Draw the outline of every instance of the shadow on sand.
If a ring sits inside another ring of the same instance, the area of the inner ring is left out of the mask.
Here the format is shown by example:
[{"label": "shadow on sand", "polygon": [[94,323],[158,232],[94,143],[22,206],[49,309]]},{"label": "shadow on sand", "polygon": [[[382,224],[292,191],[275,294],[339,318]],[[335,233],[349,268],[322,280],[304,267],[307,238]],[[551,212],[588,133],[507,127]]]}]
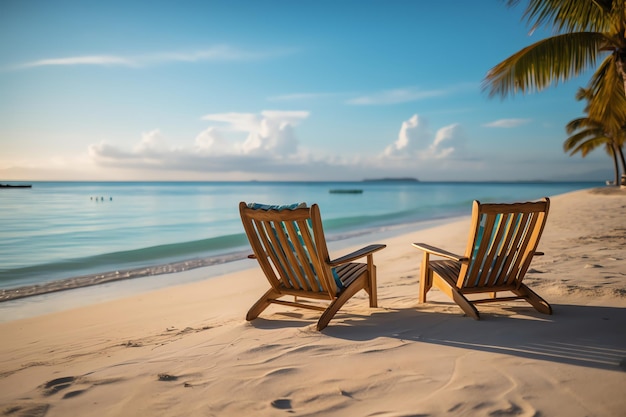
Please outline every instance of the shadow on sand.
[{"label": "shadow on sand", "polygon": [[[516,306],[504,306],[481,314],[481,320],[477,321],[458,313],[432,311],[433,307],[456,307],[450,303],[430,302],[422,307],[400,309],[386,308],[368,315],[355,315],[348,310],[339,312],[322,333],[328,336],[351,341],[365,341],[383,337],[395,338],[405,342],[426,343],[510,355],[527,358],[622,372],[626,371],[626,308],[553,304],[554,315],[543,315],[524,305]],[[254,327],[267,330],[313,326],[318,319],[307,318],[295,311],[279,312],[271,319],[258,318],[249,323]]]},{"label": "shadow on sand", "polygon": [[616,371],[626,372],[626,308],[553,304],[554,314],[549,316],[540,314],[527,307],[506,307],[501,310],[509,314],[489,312],[481,315],[481,320],[477,321],[459,314],[423,311],[418,308],[408,309],[387,309],[367,317],[343,315],[343,325],[332,324],[322,332],[329,336],[354,341],[363,341],[383,337],[397,338],[406,342],[427,343],[517,356],[527,358]]}]

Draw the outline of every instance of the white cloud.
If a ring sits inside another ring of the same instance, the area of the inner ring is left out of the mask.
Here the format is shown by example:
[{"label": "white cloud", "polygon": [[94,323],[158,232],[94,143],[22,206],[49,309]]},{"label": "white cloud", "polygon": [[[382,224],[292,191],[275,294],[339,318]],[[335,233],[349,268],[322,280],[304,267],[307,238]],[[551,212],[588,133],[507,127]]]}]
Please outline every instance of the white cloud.
[{"label": "white cloud", "polygon": [[281,120],[293,124],[297,124],[302,120],[306,119],[311,113],[307,111],[283,111],[271,110],[261,111],[261,115],[268,119],[277,120]]},{"label": "white cloud", "polygon": [[251,113],[222,113],[205,115],[201,119],[226,124],[215,128],[215,132],[247,132],[247,137],[243,143],[236,143],[234,147],[244,154],[270,154],[275,156],[294,155],[298,149],[298,142],[293,128],[303,120],[309,117],[309,111],[294,111],[264,110],[259,115]]},{"label": "white cloud", "polygon": [[345,103],[353,105],[384,105],[402,103],[423,100],[429,98],[445,96],[466,91],[474,91],[478,88],[475,84],[469,83],[463,83],[441,89],[423,90],[419,88],[415,87],[402,88],[387,90],[371,94],[361,96],[350,99]]},{"label": "white cloud", "polygon": [[486,127],[505,128],[512,128],[520,126],[529,123],[532,119],[510,118],[512,119],[502,119],[487,123],[482,125]]},{"label": "white cloud", "polygon": [[135,147],[135,153],[142,154],[148,156],[153,155],[157,155],[162,152],[166,149],[166,143],[164,138],[159,130],[156,129],[146,133],[142,133],[142,139],[140,143]]},{"label": "white cloud", "polygon": [[93,55],[89,56],[82,56],[62,58],[43,59],[23,64],[18,67],[25,68],[48,66],[59,66],[82,65],[101,65],[105,66],[110,65],[133,66],[136,65],[132,59],[117,56],[97,55]]},{"label": "white cloud", "polygon": [[459,124],[454,124],[438,129],[434,137],[429,129],[427,120],[419,115],[415,114],[408,120],[403,122],[400,129],[397,140],[386,147],[383,153],[383,158],[389,158],[419,160],[442,159],[451,158],[459,154],[465,150],[466,138],[464,131]]},{"label": "white cloud", "polygon": [[328,97],[332,97],[337,95],[337,93],[294,93],[292,94],[288,94],[273,96],[267,98],[268,101],[291,101],[306,100],[310,100]]},{"label": "white cloud", "polygon": [[183,175],[196,178],[209,175],[213,178],[267,179],[288,178],[292,180],[319,179],[359,179],[383,176],[434,176],[439,179],[464,178],[462,173],[482,168],[481,162],[468,158],[465,152],[466,137],[460,125],[452,124],[431,132],[426,119],[416,114],[402,123],[396,140],[386,148],[382,155],[368,155],[357,152],[349,155],[314,155],[300,144],[297,137],[297,131],[300,124],[310,116],[308,111],[298,111],[267,110],[257,113],[221,113],[204,115],[202,119],[211,122],[211,126],[198,133],[186,146],[172,146],[165,135],[157,129],[143,133],[136,146],[125,147],[104,142],[89,146],[89,157],[96,165],[110,169],[123,168],[129,173],[141,171],[164,175]]},{"label": "white cloud", "polygon": [[[300,151],[295,129],[298,124],[309,116],[309,111],[290,111],[268,110],[258,114],[248,113],[223,113],[206,115],[201,119],[220,123],[218,126],[210,126],[196,136],[193,145],[185,147],[174,147],[168,144],[166,139],[158,129],[143,133],[140,142],[129,151],[105,142],[90,145],[89,154],[92,160],[101,165],[129,168],[154,168],[174,170],[203,171],[212,172],[241,170],[254,172],[265,166],[281,171],[280,165],[297,166],[306,156],[306,152]],[[246,134],[242,139],[241,133]]]},{"label": "white cloud", "polygon": [[207,49],[190,52],[170,52],[150,54],[137,57],[139,60],[147,63],[152,62],[158,63],[165,62],[186,62],[209,61],[251,60],[263,58],[272,55],[285,53],[287,50],[277,51],[249,51],[235,48],[225,45],[218,45]]},{"label": "white cloud", "polygon": [[248,113],[241,113],[231,112],[229,113],[223,113],[209,114],[202,117],[201,119],[226,124],[226,126],[220,126],[219,129],[222,130],[238,131],[243,132],[249,132],[256,129],[260,122],[258,114]]},{"label": "white cloud", "polygon": [[387,147],[384,152],[384,156],[394,156],[396,157],[411,156],[420,148],[425,149],[432,139],[432,135],[429,129],[427,121],[422,117],[415,114],[408,120],[403,122],[401,126],[398,138],[395,142]]},{"label": "white cloud", "polygon": [[458,155],[461,152],[465,150],[466,138],[464,131],[459,124],[451,124],[453,125],[446,126],[438,130],[434,141],[429,150],[432,156],[438,159],[447,158]]},{"label": "white cloud", "polygon": [[261,59],[272,56],[288,54],[294,50],[282,49],[259,51],[250,51],[225,45],[218,45],[203,50],[183,52],[162,52],[150,54],[144,54],[128,56],[106,55],[91,55],[57,58],[47,58],[21,64],[14,67],[14,69],[53,66],[95,65],[106,66],[120,66],[137,67],[174,62],[226,61],[242,60],[243,61]]},{"label": "white cloud", "polygon": [[215,127],[209,127],[196,136],[195,141],[196,151],[198,154],[211,155],[225,155],[234,153],[234,147],[225,139],[222,136]]},{"label": "white cloud", "polygon": [[369,95],[362,96],[351,99],[347,101],[347,104],[358,105],[371,105],[392,104],[408,102],[421,100],[427,98],[441,96],[446,94],[445,90],[421,90],[417,88],[405,88],[403,89],[398,89],[388,90]]},{"label": "white cloud", "polygon": [[261,122],[259,129],[255,132],[251,132],[241,148],[244,154],[259,154],[270,153],[277,156],[284,155],[291,155],[296,153],[298,144],[293,128],[288,122],[282,121],[278,122],[269,118],[264,118]]}]

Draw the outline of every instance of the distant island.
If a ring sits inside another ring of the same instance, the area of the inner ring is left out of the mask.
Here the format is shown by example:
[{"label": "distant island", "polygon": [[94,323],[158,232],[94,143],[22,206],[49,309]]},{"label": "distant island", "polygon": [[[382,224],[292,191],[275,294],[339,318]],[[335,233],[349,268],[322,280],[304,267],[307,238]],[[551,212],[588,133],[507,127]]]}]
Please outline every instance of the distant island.
[{"label": "distant island", "polygon": [[365,182],[418,182],[420,181],[416,178],[410,177],[393,177],[389,178],[385,178],[367,179],[362,180]]},{"label": "distant island", "polygon": [[20,184],[16,185],[17,184],[0,184],[0,188],[32,188],[32,185],[28,184],[23,184],[25,185]]}]

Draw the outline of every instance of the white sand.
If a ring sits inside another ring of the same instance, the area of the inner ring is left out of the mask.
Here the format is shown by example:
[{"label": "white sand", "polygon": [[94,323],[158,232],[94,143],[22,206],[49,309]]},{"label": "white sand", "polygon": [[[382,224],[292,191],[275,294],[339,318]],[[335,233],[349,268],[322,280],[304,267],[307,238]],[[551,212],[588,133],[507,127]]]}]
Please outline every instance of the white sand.
[{"label": "white sand", "polygon": [[208,280],[154,291],[118,300],[0,324],[0,415],[19,416],[378,416],[625,416],[626,406],[626,191],[607,193],[575,192],[553,198],[548,223],[539,249],[547,254],[534,260],[525,282],[553,305],[554,315],[544,316],[522,301],[479,306],[482,321],[470,319],[442,293],[433,288],[427,304],[417,304],[420,252],[410,246],[413,241],[427,242],[459,253],[465,246],[470,217],[442,226],[372,243],[387,243],[387,249],[377,253],[379,308],[370,309],[364,291],[348,302],[323,332],[314,331],[318,312],[273,305],[252,323],[244,320],[246,311],[268,286],[259,268],[250,260],[251,269]]}]

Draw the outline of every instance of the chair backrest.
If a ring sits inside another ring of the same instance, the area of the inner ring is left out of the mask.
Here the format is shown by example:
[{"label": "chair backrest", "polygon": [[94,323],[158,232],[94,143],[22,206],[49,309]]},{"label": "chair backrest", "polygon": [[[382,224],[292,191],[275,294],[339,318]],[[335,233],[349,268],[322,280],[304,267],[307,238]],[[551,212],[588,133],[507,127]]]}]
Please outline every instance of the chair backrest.
[{"label": "chair backrest", "polygon": [[491,288],[519,286],[529,266],[535,252],[546,222],[549,208],[549,199],[544,197],[541,201],[535,202],[504,204],[483,204],[474,200],[472,214],[472,226],[465,255],[470,261],[462,264],[457,283],[457,287],[466,290],[484,291]]},{"label": "chair backrest", "polygon": [[274,209],[252,208],[242,201],[239,206],[242,222],[254,254],[271,285],[277,291],[295,294],[312,295],[317,298],[334,298],[337,293],[337,287],[330,267],[328,251],[323,231],[319,208],[315,203],[310,207],[290,209]]}]

